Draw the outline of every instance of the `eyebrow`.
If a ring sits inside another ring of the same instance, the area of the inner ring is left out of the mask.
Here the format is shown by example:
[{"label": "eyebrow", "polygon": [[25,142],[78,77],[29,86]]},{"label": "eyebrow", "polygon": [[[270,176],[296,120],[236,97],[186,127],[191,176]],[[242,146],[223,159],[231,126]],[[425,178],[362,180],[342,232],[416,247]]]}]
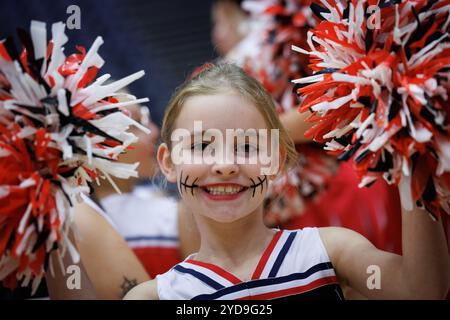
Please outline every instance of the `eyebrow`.
[{"label": "eyebrow", "polygon": [[[190,131],[191,143],[195,140],[195,134],[199,134],[200,132],[198,132]],[[246,143],[250,142],[250,139],[254,137],[252,136],[244,135],[245,141]],[[207,130],[203,130],[201,131],[201,136],[202,140],[204,140],[203,136],[208,129]],[[234,142],[237,142],[238,137],[235,134],[234,138]],[[212,138],[210,142],[215,141],[215,136],[210,137]],[[257,135],[256,137],[257,139],[257,143],[259,143],[259,139]]]},{"label": "eyebrow", "polygon": [[[194,141],[195,143],[195,136],[196,134],[200,134],[200,132],[198,132],[190,131],[191,145]],[[206,131],[207,130],[202,130],[201,133],[201,137],[200,137],[202,141],[206,140],[204,139],[204,135]],[[214,141],[214,139],[211,140]],[[213,138],[215,137],[210,137]]]},{"label": "eyebrow", "polygon": [[[190,131],[190,135],[192,136],[199,133],[200,132]],[[203,136],[204,134],[207,130],[202,130],[201,133]]]}]

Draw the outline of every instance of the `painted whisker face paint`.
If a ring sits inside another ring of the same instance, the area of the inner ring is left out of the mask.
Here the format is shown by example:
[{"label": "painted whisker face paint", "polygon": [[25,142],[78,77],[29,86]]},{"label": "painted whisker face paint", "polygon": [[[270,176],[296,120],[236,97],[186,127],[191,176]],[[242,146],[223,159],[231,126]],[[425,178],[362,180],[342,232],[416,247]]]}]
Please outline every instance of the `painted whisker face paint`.
[{"label": "painted whisker face paint", "polygon": [[[197,182],[198,178],[197,176],[192,183],[193,184],[188,184],[189,176],[188,174],[185,178],[183,178],[183,172],[181,171],[179,182],[179,191],[181,196],[183,193],[183,186],[184,188],[184,192],[186,192],[188,188],[191,190],[191,195],[194,196],[194,188],[199,187],[199,185],[195,184]],[[184,181],[182,180],[184,179]]]},{"label": "painted whisker face paint", "polygon": [[267,192],[268,184],[268,180],[266,175],[264,175],[262,179],[259,177],[256,178],[260,181],[257,183],[254,182],[256,181],[251,178],[250,179],[252,183],[251,187],[250,185],[249,187],[253,189],[252,197],[256,196],[255,195],[255,192],[258,187],[261,187],[261,194],[263,193],[264,187],[264,183],[266,186],[266,190]]},{"label": "painted whisker face paint", "polygon": [[192,196],[194,196],[194,189],[197,188],[201,189],[210,194],[229,193],[234,194],[242,192],[250,189],[252,192],[252,197],[255,197],[256,190],[260,187],[260,194],[263,194],[264,186],[268,189],[268,179],[266,175],[262,177],[259,176],[255,178],[249,178],[251,182],[251,185],[246,186],[238,184],[225,182],[221,183],[215,183],[212,185],[204,185],[202,186],[195,183],[200,179],[197,176],[191,183],[188,175],[184,176],[181,170],[178,186],[179,191],[181,196],[183,196],[183,193],[187,193],[189,188]]}]

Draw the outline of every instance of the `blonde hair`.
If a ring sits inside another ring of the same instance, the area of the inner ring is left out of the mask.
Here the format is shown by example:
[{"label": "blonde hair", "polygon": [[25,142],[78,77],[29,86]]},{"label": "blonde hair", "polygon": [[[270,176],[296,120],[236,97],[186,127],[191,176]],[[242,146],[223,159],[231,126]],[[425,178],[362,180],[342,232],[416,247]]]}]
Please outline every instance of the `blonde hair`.
[{"label": "blonde hair", "polygon": [[217,64],[208,64],[194,76],[177,89],[171,98],[165,111],[161,131],[161,139],[171,150],[171,135],[177,118],[185,102],[189,97],[201,95],[212,95],[229,91],[231,90],[241,95],[256,106],[266,122],[268,129],[279,129],[280,148],[284,149],[286,155],[284,171],[292,167],[296,163],[297,153],[294,143],[281,123],[275,108],[275,105],[271,96],[257,80],[249,76],[240,68],[234,64],[226,63],[219,63]]}]

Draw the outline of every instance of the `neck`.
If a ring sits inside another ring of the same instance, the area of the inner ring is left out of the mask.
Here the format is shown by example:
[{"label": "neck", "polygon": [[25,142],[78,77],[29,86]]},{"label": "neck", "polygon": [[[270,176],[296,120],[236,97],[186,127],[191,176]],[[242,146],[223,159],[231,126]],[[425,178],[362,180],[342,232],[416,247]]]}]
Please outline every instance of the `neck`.
[{"label": "neck", "polygon": [[241,265],[244,259],[250,261],[252,257],[259,258],[273,237],[274,231],[266,227],[263,222],[262,215],[262,207],[256,211],[237,221],[230,223],[220,223],[202,216],[196,216],[197,225],[201,236],[201,245],[198,253],[196,259],[213,263],[218,263],[222,265],[231,267]]}]

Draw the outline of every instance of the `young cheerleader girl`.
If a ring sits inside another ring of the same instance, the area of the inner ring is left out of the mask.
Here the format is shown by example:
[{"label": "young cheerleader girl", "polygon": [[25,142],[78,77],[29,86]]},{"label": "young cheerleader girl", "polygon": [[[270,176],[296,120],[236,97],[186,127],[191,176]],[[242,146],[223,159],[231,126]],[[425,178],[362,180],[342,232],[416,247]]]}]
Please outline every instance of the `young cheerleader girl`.
[{"label": "young cheerleader girl", "polygon": [[[182,200],[192,213],[201,236],[201,245],[198,253],[193,254],[167,272],[137,286],[126,295],[125,299],[273,299],[277,298],[344,299],[342,292],[351,289],[368,298],[383,299],[407,299],[414,298],[439,299],[445,297],[450,285],[450,263],[441,220],[435,223],[424,211],[417,209],[402,213],[403,225],[403,256],[381,251],[356,232],[341,228],[306,228],[294,231],[267,229],[263,222],[263,202],[269,180],[276,177],[262,170],[263,164],[259,156],[265,146],[252,140],[226,139],[222,150],[233,151],[236,159],[232,160],[227,156],[225,160],[206,161],[206,157],[219,138],[204,134],[199,143],[198,120],[204,130],[214,129],[226,136],[227,129],[262,130],[279,129],[279,154],[271,153],[273,162],[278,155],[280,165],[279,172],[289,167],[295,159],[295,150],[276,114],[271,98],[257,81],[245,75],[244,71],[233,65],[221,64],[208,67],[186,83],[175,93],[166,111],[162,129],[162,141],[157,154],[160,167],[168,181],[177,183]],[[171,138],[181,130],[191,133],[189,143]],[[176,150],[192,156],[194,161],[179,161]]]}]

